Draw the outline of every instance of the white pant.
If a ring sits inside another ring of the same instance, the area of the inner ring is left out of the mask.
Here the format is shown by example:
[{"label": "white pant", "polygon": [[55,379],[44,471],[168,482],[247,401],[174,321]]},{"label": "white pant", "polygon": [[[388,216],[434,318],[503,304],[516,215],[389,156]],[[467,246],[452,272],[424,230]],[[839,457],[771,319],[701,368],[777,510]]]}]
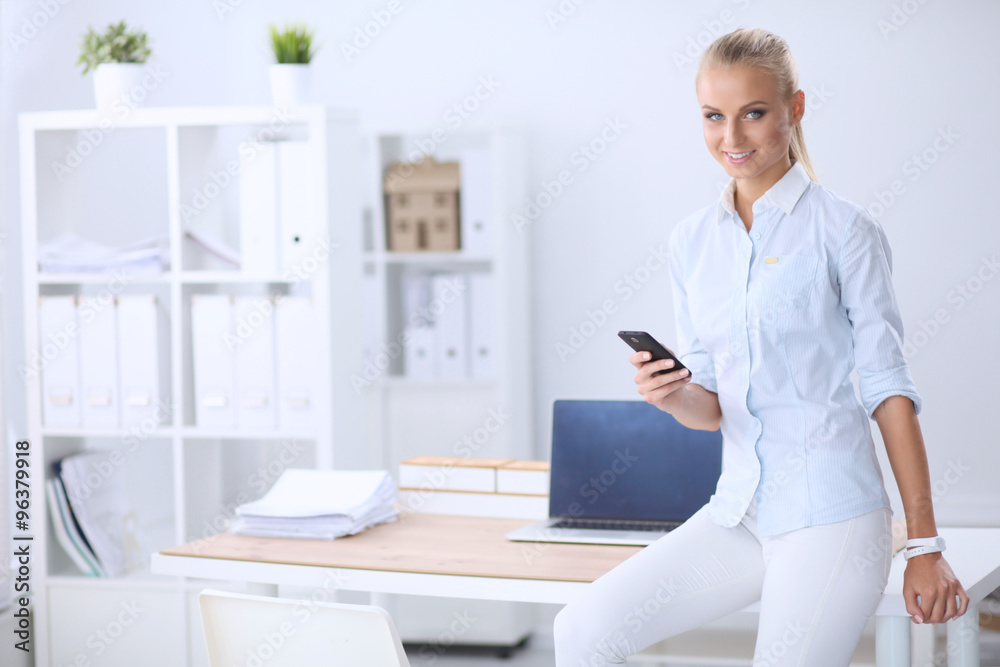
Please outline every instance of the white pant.
[{"label": "white pant", "polygon": [[753,666],[847,667],[867,622],[876,609],[888,579],[891,559],[891,513],[887,507],[847,520],[789,531],[775,536],[758,538],[755,506],[752,502],[740,524],[727,529],[709,519],[705,505],[680,527],[646,547],[586,587],[583,593],[560,611],[554,621],[556,667],[576,667],[626,663],[627,657],[661,640],[689,630],[739,610],[756,601],[761,602]]}]

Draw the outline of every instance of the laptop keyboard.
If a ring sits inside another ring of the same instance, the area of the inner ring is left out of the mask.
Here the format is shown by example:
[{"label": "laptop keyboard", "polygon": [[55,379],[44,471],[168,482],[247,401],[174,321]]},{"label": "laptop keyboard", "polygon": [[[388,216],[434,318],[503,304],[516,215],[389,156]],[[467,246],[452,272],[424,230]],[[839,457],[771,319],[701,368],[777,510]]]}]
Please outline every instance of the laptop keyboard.
[{"label": "laptop keyboard", "polygon": [[606,530],[644,531],[653,532],[668,532],[679,526],[682,522],[670,521],[640,521],[630,520],[596,519],[563,518],[550,527],[555,528],[601,529]]}]

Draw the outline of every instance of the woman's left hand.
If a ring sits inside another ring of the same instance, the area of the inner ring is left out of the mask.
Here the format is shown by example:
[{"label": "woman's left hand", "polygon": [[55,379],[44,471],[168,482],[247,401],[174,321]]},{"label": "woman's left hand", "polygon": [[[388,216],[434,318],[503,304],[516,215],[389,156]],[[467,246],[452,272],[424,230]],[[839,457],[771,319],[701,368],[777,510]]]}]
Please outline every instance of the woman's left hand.
[{"label": "woman's left hand", "polygon": [[[969,597],[940,551],[913,557],[907,561],[904,577],[903,594],[907,612],[911,614],[915,623],[941,623],[959,617],[965,613],[969,604]],[[921,603],[916,602],[919,594]],[[956,597],[961,601],[957,604]]]}]

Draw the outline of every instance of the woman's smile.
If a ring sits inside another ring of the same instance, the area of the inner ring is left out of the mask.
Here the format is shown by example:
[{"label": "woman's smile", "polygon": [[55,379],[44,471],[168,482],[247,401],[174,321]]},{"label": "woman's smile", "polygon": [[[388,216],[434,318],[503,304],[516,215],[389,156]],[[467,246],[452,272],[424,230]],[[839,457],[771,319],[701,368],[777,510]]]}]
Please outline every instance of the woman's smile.
[{"label": "woman's smile", "polygon": [[748,161],[756,151],[753,150],[738,153],[726,152],[724,151],[728,159],[731,164],[742,164]]}]

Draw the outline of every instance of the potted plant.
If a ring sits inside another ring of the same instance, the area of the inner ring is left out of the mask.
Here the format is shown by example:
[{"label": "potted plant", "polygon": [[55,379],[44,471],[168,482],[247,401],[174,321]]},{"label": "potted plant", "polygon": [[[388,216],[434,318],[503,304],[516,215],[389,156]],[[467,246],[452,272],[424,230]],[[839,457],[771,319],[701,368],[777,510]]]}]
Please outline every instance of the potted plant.
[{"label": "potted plant", "polygon": [[141,86],[145,63],[152,53],[147,43],[147,34],[140,29],[129,31],[123,20],[118,25],[111,24],[103,34],[99,34],[91,26],[83,37],[78,64],[84,65],[83,76],[93,69],[96,103],[99,108],[107,108],[123,96],[127,96],[130,105],[138,101],[131,98],[131,93],[137,86]]},{"label": "potted plant", "polygon": [[270,29],[271,44],[276,63],[270,67],[270,81],[274,105],[282,106],[303,103],[309,94],[311,85],[309,64],[317,51],[313,44],[314,33],[304,25],[288,25],[280,30],[272,23]]}]

